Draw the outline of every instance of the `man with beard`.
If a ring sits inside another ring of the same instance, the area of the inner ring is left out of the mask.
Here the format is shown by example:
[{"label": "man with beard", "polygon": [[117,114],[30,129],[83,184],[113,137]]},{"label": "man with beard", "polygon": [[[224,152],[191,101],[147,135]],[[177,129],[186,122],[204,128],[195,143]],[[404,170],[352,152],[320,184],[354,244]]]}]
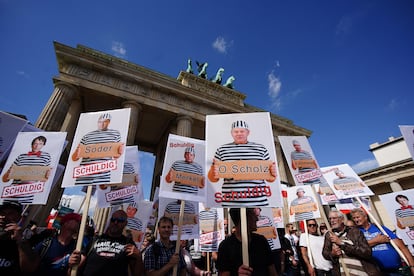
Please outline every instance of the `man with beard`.
[{"label": "man with beard", "polygon": [[325,259],[332,261],[333,266],[332,275],[336,276],[340,276],[340,257],[347,268],[349,275],[356,275],[360,276],[365,275],[370,275],[375,276],[380,275],[380,273],[372,261],[372,252],[370,247],[364,236],[357,227],[350,227],[345,225],[344,220],[344,216],[339,210],[333,210],[329,212],[329,221],[333,232],[327,232],[325,235],[324,247],[322,253]]}]

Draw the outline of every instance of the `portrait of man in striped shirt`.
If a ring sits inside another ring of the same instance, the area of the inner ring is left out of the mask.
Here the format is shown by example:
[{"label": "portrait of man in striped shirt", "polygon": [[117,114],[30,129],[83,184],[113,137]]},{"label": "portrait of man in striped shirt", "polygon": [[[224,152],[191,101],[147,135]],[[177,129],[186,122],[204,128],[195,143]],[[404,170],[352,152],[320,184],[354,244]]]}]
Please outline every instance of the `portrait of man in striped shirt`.
[{"label": "portrait of man in striped shirt", "polygon": [[[175,172],[181,172],[200,176],[204,183],[203,177],[204,171],[201,165],[194,161],[195,157],[195,151],[194,147],[186,147],[184,151],[184,160],[180,160],[176,161],[172,164],[171,168],[165,179],[167,183],[173,182],[173,178],[172,174]],[[177,192],[181,192],[193,194],[197,194],[198,192],[199,186],[204,186],[204,184],[198,186],[196,185],[189,185],[185,183],[180,182],[176,180],[172,188],[172,191]]]},{"label": "portrait of man in striped shirt", "polygon": [[[216,150],[212,164],[208,174],[208,177],[211,182],[218,182],[220,178],[219,173],[219,167],[216,161],[241,161],[239,160],[259,161],[270,160],[270,154],[268,150],[264,145],[247,140],[250,132],[247,122],[242,120],[237,120],[232,123],[231,128],[231,134],[233,138],[232,142],[222,145]],[[224,178],[221,196],[222,201],[221,203],[223,207],[240,206],[269,206],[266,190],[266,181],[272,182],[277,176],[276,162],[272,162],[267,169],[273,179],[258,179],[252,180],[236,179],[232,177]]]},{"label": "portrait of man in striped shirt", "polygon": [[[72,155],[72,160],[77,161],[81,158],[80,166],[87,166],[101,163],[118,158],[123,153],[124,147],[123,143],[118,145],[117,152],[118,154],[114,156],[108,156],[95,158],[93,157],[81,157],[81,146],[91,145],[105,143],[117,143],[121,142],[121,136],[119,131],[114,129],[110,129],[109,126],[112,116],[108,113],[104,113],[99,116],[97,124],[99,128],[95,130],[88,133],[83,136],[77,148]],[[77,177],[74,185],[88,185],[95,184],[97,185],[110,183],[111,171],[110,169],[104,171],[100,171],[95,173]],[[108,153],[108,155],[112,155],[112,153]]]}]

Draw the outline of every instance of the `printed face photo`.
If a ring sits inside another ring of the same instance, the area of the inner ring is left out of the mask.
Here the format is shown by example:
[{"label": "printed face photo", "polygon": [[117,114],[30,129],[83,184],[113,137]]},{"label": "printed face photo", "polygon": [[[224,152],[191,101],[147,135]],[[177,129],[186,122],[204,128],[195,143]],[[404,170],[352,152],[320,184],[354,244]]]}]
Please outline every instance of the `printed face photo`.
[{"label": "printed face photo", "polygon": [[247,140],[249,133],[250,133],[248,129],[244,128],[233,128],[231,131],[231,133],[235,143],[238,144],[242,144],[247,142]]}]

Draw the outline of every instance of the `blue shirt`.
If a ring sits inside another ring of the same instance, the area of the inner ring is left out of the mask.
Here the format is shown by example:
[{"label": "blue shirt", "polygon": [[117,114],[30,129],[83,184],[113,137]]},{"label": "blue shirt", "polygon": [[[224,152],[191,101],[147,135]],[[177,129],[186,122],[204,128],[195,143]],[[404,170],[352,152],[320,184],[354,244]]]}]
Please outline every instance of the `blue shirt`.
[{"label": "blue shirt", "polygon": [[[372,247],[372,255],[378,264],[381,269],[394,269],[400,267],[401,263],[401,259],[398,253],[390,243],[381,243],[383,244],[378,244]],[[360,230],[364,235],[367,241],[368,241],[381,234],[383,234],[378,227],[371,223],[367,231],[366,229],[359,227]],[[391,240],[398,238],[393,232],[384,226],[382,227],[390,238]]]}]

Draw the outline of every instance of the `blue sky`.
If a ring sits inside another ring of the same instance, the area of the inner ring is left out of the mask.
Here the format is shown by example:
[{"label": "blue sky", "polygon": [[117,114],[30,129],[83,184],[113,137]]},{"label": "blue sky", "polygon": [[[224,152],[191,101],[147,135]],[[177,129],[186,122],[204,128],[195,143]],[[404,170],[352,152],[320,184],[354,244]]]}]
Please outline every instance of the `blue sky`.
[{"label": "blue sky", "polygon": [[208,76],[212,78],[219,67],[224,67],[224,79],[232,75],[236,76],[235,89],[247,95],[245,102],[289,119],[295,124],[314,131],[309,141],[320,167],[348,163],[358,172],[371,168],[375,157],[369,151],[369,145],[376,142],[386,142],[389,136],[401,137],[398,125],[412,125],[414,112],[412,105],[414,101],[413,85],[414,73],[414,0],[353,0],[343,1],[313,0],[209,1],[178,0],[174,1],[105,1],[38,1],[0,0],[0,31],[2,38],[0,49],[2,57],[0,110],[23,114],[34,123],[53,90],[52,78],[58,75],[53,40],[74,47],[79,44],[119,57],[175,78],[186,67],[187,59],[209,63]]}]

